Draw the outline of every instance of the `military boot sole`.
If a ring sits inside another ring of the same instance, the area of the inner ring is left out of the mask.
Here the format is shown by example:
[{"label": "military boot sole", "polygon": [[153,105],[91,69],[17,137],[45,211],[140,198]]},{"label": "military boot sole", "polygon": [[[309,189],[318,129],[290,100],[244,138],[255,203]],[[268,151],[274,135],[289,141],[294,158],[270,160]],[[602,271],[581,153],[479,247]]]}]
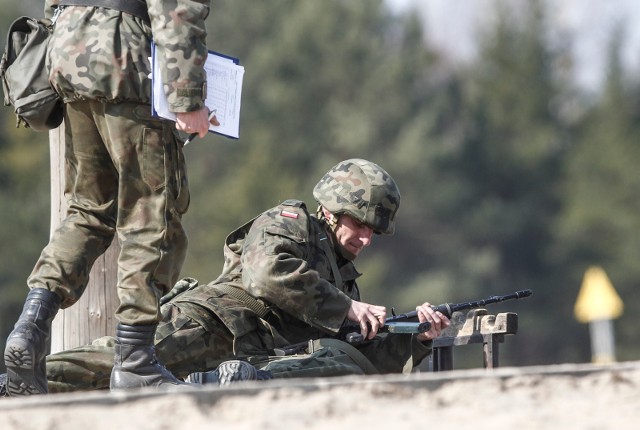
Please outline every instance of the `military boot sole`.
[{"label": "military boot sole", "polygon": [[240,360],[230,360],[220,364],[214,371],[200,372],[191,373],[187,378],[185,382],[193,384],[216,384],[220,386],[225,386],[238,381],[260,381],[273,379],[273,375],[270,371],[257,369],[248,362]]},{"label": "military boot sole", "polygon": [[238,381],[252,381],[257,379],[257,371],[253,366],[246,362],[238,360],[232,360],[223,363],[217,368],[219,385],[223,386]]},{"label": "military boot sole", "polygon": [[48,391],[46,383],[46,377],[38,377],[37,372],[38,363],[33,359],[36,355],[32,342],[19,337],[8,338],[5,349],[4,358],[5,364],[7,368],[7,391],[10,396],[25,396],[37,394],[46,394]]}]

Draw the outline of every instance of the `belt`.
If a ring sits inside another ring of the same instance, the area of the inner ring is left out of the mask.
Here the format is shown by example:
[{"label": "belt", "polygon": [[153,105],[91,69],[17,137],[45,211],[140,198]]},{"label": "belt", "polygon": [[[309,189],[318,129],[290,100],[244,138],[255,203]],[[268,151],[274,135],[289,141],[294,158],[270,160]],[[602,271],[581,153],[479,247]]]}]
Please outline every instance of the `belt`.
[{"label": "belt", "polygon": [[121,11],[122,12],[128,13],[141,19],[147,23],[150,24],[150,19],[146,2],[143,0],[60,0],[59,6],[74,6],[97,7],[102,7]]}]

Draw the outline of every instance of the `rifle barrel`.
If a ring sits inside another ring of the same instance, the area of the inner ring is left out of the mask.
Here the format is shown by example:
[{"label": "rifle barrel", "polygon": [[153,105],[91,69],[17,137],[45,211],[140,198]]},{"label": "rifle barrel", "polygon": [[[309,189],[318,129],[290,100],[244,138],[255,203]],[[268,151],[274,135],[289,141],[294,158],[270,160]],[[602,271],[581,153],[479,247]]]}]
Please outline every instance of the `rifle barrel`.
[{"label": "rifle barrel", "polygon": [[[451,317],[452,313],[458,311],[477,308],[490,304],[492,304],[508,300],[524,298],[532,295],[532,290],[528,289],[515,292],[511,294],[490,297],[485,299],[471,302],[457,303],[456,304],[446,303],[436,306],[431,306],[435,311],[439,311],[448,317]],[[412,319],[417,317],[417,311],[412,311],[410,312],[393,316],[386,319],[386,322],[394,322]]]}]

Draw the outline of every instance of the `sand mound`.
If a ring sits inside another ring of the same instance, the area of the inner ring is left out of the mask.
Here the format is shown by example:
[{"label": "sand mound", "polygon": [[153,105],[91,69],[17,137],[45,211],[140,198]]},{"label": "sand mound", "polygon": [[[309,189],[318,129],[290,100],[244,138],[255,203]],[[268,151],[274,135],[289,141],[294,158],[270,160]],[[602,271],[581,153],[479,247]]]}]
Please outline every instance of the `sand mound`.
[{"label": "sand mound", "polygon": [[0,400],[0,417],[5,429],[93,430],[120,429],[151,430],[189,428],[209,428],[242,430],[356,428],[405,428],[419,425],[462,426],[477,429],[516,428],[520,430],[537,429],[616,429],[633,428],[640,415],[640,361],[606,366],[571,365],[444,372],[435,374],[426,373],[403,376],[337,378],[241,383],[229,388],[203,387],[168,393],[147,390],[123,394],[105,393],[63,394],[17,399]]}]

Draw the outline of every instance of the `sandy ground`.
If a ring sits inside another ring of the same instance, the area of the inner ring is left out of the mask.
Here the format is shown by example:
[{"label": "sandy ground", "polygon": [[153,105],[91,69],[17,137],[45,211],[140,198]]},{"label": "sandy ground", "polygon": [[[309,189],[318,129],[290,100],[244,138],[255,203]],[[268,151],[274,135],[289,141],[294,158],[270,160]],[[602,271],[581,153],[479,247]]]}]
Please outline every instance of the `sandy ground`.
[{"label": "sandy ground", "polygon": [[357,377],[239,383],[229,388],[203,387],[179,392],[164,393],[146,391],[122,394],[106,393],[61,394],[20,399],[0,399],[0,427],[4,429],[90,430],[115,429],[157,430],[186,428],[191,429],[308,429],[407,428],[411,426],[450,428],[454,426],[478,429],[594,429],[640,429],[640,362],[627,362],[603,366],[587,365],[568,365],[457,371],[381,377]]}]

